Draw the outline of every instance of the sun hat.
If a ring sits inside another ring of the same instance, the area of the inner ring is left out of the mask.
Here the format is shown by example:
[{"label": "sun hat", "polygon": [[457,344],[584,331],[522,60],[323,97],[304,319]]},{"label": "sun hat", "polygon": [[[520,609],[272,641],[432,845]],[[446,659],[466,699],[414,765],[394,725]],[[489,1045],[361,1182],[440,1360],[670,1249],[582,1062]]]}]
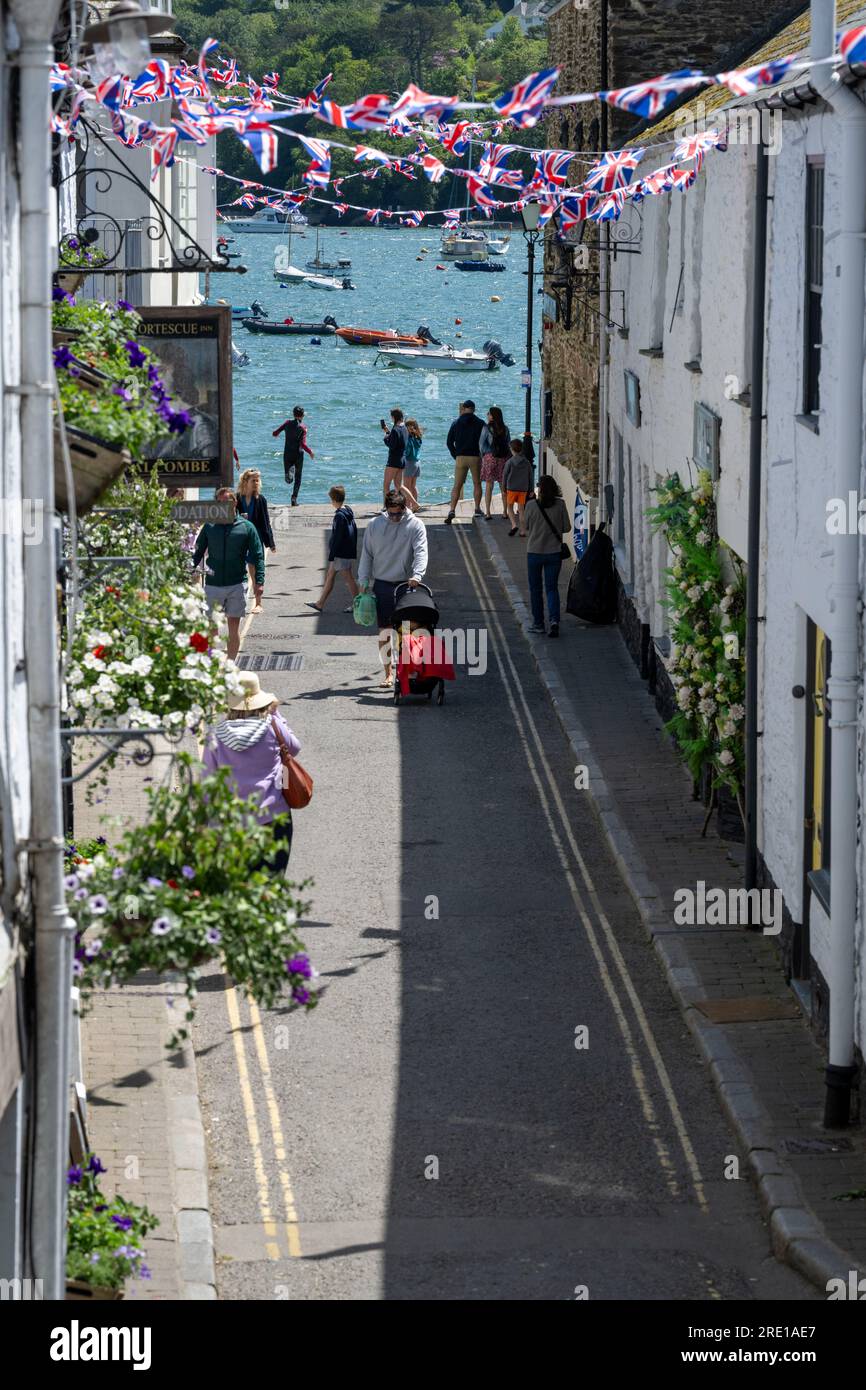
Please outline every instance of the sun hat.
[{"label": "sun hat", "polygon": [[255,673],[242,672],[239,676],[239,680],[244,689],[244,693],[229,700],[228,705],[229,710],[250,711],[261,709],[275,702],[278,697],[274,694],[261,689],[259,678]]}]

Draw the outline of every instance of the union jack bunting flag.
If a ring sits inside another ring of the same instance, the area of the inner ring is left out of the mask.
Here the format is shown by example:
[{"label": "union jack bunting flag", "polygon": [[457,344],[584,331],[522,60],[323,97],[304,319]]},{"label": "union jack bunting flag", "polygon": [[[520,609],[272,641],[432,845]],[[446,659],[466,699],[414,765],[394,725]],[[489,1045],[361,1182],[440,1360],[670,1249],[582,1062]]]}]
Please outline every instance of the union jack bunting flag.
[{"label": "union jack bunting flag", "polygon": [[559,205],[559,222],[561,232],[568,233],[580,222],[588,218],[596,203],[596,195],[587,192],[576,196],[563,199]]},{"label": "union jack bunting flag", "polygon": [[543,228],[550,220],[557,210],[557,203],[550,200],[539,200],[539,228]]},{"label": "union jack bunting flag", "polygon": [[519,128],[530,128],[535,125],[543,113],[544,106],[559,76],[560,68],[551,68],[529,75],[494,101],[493,105],[503,117],[507,117]]},{"label": "union jack bunting flag", "polygon": [[630,182],[634,171],[643,156],[644,150],[639,148],[606,152],[589,171],[584,181],[585,186],[598,192],[606,194],[627,186]]},{"label": "union jack bunting flag", "polygon": [[383,171],[383,166],[376,166],[368,170],[362,172],[360,176],[368,180],[376,179]]},{"label": "union jack bunting flag", "polygon": [[446,165],[433,155],[428,153],[423,156],[420,162],[426,177],[431,183],[438,183],[446,172]]},{"label": "union jack bunting flag", "polygon": [[667,166],[652,173],[641,181],[642,190],[646,195],[654,196],[670,190],[672,184],[670,167]]},{"label": "union jack bunting flag", "polygon": [[128,104],[133,105],[161,100],[170,95],[171,66],[165,59],[153,59],[141,74],[133,81]]},{"label": "union jack bunting flag", "polygon": [[117,110],[122,105],[126,104],[125,100],[128,84],[122,76],[112,76],[104,79],[96,84],[94,88],[95,99],[101,104],[112,110]]},{"label": "union jack bunting flag", "polygon": [[683,91],[712,81],[697,69],[690,68],[663,75],[648,81],[599,94],[609,104],[643,118],[653,119],[662,113]]},{"label": "union jack bunting flag", "polygon": [[415,180],[417,176],[410,160],[405,158],[398,158],[393,160],[392,167],[395,171],[408,178]]},{"label": "union jack bunting flag", "polygon": [[266,124],[259,127],[252,125],[242,133],[238,131],[238,137],[256,160],[263,173],[267,174],[275,167],[278,157],[278,142],[276,134]]},{"label": "union jack bunting flag", "polygon": [[467,179],[469,191],[478,207],[482,209],[486,217],[490,217],[493,210],[502,207],[501,202],[490,197],[482,181],[473,174],[469,173]]},{"label": "union jack bunting flag", "polygon": [[236,61],[233,57],[229,61],[226,67],[220,70],[210,69],[210,80],[225,86],[233,85],[237,85],[239,76],[239,69]]},{"label": "union jack bunting flag", "polygon": [[850,66],[866,63],[866,25],[862,24],[844,31],[838,35],[838,45],[841,55]]},{"label": "union jack bunting flag", "polygon": [[[488,141],[483,144],[480,167],[488,166],[492,170],[497,170],[503,167],[509,154],[520,149],[520,146],[508,144],[498,144]],[[487,183],[494,180],[486,179]]]},{"label": "union jack bunting flag", "polygon": [[279,85],[280,75],[278,72],[272,72],[263,75],[261,81],[263,87],[272,90],[276,89]]},{"label": "union jack bunting flag", "polygon": [[389,118],[388,97],[381,95],[368,95],[352,105],[344,107],[329,100],[323,100],[316,105],[314,113],[319,119],[339,129],[378,129],[387,130]]},{"label": "union jack bunting flag", "polygon": [[418,153],[423,155],[429,153],[430,149],[429,145],[426,142],[421,134],[416,134],[416,148]]},{"label": "union jack bunting flag", "polygon": [[50,120],[50,129],[52,133],[66,138],[71,141],[75,140],[75,135],[68,120],[52,112]]},{"label": "union jack bunting flag", "polygon": [[126,146],[131,148],[140,145],[142,141],[141,133],[134,122],[130,120],[130,128],[127,130],[127,123],[119,112],[111,111],[109,117],[112,130],[117,139]]},{"label": "union jack bunting flag", "polygon": [[392,115],[387,127],[387,134],[393,138],[402,138],[410,136],[413,132],[414,128],[411,121],[403,115]]},{"label": "union jack bunting flag", "polygon": [[452,153],[459,155],[465,151],[468,141],[466,134],[470,123],[466,121],[458,121],[452,126],[441,126],[442,133],[441,144]]},{"label": "union jack bunting flag", "polygon": [[257,201],[253,194],[245,193],[233,201],[231,205],[235,206],[239,205],[251,210],[255,209]]},{"label": "union jack bunting flag", "polygon": [[170,86],[171,94],[178,98],[183,97],[207,100],[210,95],[207,85],[188,66],[184,65],[172,70]]},{"label": "union jack bunting flag", "polygon": [[428,94],[411,82],[393,106],[393,114],[430,116],[435,115],[442,119],[446,119],[456,105],[458,97],[442,97]]},{"label": "union jack bunting flag", "polygon": [[425,213],[420,210],[410,210],[401,220],[404,225],[420,226],[424,219]]},{"label": "union jack bunting flag", "polygon": [[375,208],[366,210],[364,219],[373,224],[377,224],[380,218],[382,209]]},{"label": "union jack bunting flag", "polygon": [[773,85],[781,81],[790,69],[798,60],[798,54],[790,55],[748,68],[720,73],[716,76],[716,82],[727,87],[735,95],[748,95],[764,86]]},{"label": "union jack bunting flag", "polygon": [[726,146],[723,134],[717,130],[711,130],[684,137],[676,146],[673,157],[675,161],[701,160],[705,151],[714,147],[724,150]]},{"label": "union jack bunting flag", "polygon": [[153,157],[151,179],[154,180],[162,167],[170,167],[174,162],[174,154],[179,132],[175,129],[171,129],[156,136],[152,143],[152,153]]},{"label": "union jack bunting flag", "polygon": [[684,192],[693,185],[697,177],[697,167],[693,165],[691,168],[681,167],[672,168],[670,171],[671,186],[679,189]]},{"label": "union jack bunting flag", "polygon": [[333,74],[329,73],[327,76],[320,80],[307,96],[304,101],[303,105],[305,109],[314,109],[322,102],[324,91],[333,79]]},{"label": "union jack bunting flag", "polygon": [[311,157],[311,162],[303,175],[304,182],[311,185],[326,187],[330,181],[331,165],[331,156],[329,142],[297,134],[297,138]]},{"label": "union jack bunting flag", "polygon": [[391,161],[387,153],[378,149],[361,145],[355,145],[354,162],[370,161],[386,165],[390,165]]},{"label": "union jack bunting flag", "polygon": [[535,156],[537,173],[547,187],[562,187],[566,185],[568,168],[574,156],[572,151],[554,150],[547,150]]},{"label": "union jack bunting flag", "polygon": [[626,189],[619,189],[600,199],[594,209],[589,212],[587,220],[598,222],[604,222],[618,219],[622,212],[626,197]]},{"label": "union jack bunting flag", "polygon": [[56,63],[52,65],[50,76],[50,91],[61,90],[71,84],[72,80],[70,65],[62,63]]},{"label": "union jack bunting flag", "polygon": [[206,60],[209,54],[213,53],[219,46],[219,40],[215,38],[206,38],[200,49],[198,58],[197,71],[202,81],[206,80],[207,63]]},{"label": "union jack bunting flag", "polygon": [[349,208],[349,204],[341,202],[333,203],[334,210],[337,214],[341,219]]},{"label": "union jack bunting flag", "polygon": [[259,182],[243,179],[239,180],[239,182],[242,187],[252,190],[259,190],[263,188],[263,185]]}]

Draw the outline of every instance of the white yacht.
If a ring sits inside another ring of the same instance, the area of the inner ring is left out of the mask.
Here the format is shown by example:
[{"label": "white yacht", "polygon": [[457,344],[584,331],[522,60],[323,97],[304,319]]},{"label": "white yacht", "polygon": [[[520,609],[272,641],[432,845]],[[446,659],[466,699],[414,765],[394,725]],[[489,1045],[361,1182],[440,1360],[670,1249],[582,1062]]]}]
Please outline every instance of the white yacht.
[{"label": "white yacht", "polygon": [[440,256],[446,260],[486,260],[489,254],[488,243],[483,233],[471,232],[464,230],[459,230],[452,232],[446,232],[443,236],[440,248]]},{"label": "white yacht", "polygon": [[[232,232],[254,232],[280,235],[285,232],[290,221],[286,214],[270,208],[262,208],[250,217],[233,219],[230,224]],[[291,219],[291,224],[297,227],[306,225],[306,219],[300,214],[295,214]]]}]

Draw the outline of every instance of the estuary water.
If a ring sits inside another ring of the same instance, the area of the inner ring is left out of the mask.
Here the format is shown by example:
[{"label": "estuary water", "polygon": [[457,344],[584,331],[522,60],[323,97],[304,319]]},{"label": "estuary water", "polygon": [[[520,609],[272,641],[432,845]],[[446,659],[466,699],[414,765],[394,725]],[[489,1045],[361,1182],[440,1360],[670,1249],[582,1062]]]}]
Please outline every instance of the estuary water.
[{"label": "estuary water", "polygon": [[[248,272],[242,276],[213,276],[210,302],[221,296],[243,306],[257,298],[273,320],[321,321],[329,313],[339,324],[414,332],[423,323],[442,341],[480,350],[486,339],[496,339],[516,363],[491,372],[404,370],[375,364],[376,349],[347,347],[332,335],[315,347],[306,336],[269,337],[251,334],[238,323],[234,326],[234,342],[251,356],[249,366],[234,369],[234,443],[242,466],[261,469],[265,496],[272,502],[285,503],[290,499],[282,468],[282,436],[274,440],[272,433],[298,403],[305,407],[308,441],[316,460],[305,459],[300,502],[324,503],[332,483],[345,485],[349,502],[373,502],[380,498],[385,455],[379,421],[396,405],[418,420],[424,433],[418,496],[426,503],[448,501],[454,469],[444,441],[461,399],[472,398],[483,418],[489,405],[498,404],[512,433],[522,433],[525,405],[521,376],[525,355],[526,313],[526,257],[523,236],[515,229],[505,258],[506,273],[462,272],[439,259],[440,229],[322,228],[319,255],[330,261],[349,256],[355,291],[329,291],[304,284],[281,287],[273,277],[273,257],[285,238],[268,234],[235,232],[223,225]],[[291,263],[302,268],[315,254],[316,230],[307,226],[304,237],[292,236]],[[534,362],[535,402],[540,370]],[[534,405],[533,433],[538,437],[537,409]],[[536,324],[540,330],[540,300],[536,301]]]}]

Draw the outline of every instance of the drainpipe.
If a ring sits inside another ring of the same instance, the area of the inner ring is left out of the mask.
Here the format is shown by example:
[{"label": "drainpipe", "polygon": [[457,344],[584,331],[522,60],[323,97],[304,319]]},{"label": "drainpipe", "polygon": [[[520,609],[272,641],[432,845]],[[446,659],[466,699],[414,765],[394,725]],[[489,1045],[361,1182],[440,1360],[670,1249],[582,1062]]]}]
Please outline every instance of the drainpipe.
[{"label": "drainpipe", "polygon": [[40,543],[23,546],[25,597],[25,645],[27,661],[31,826],[27,849],[34,907],[35,1051],[35,1065],[29,1081],[31,1175],[29,1193],[29,1274],[43,1281],[43,1298],[56,1300],[64,1297],[65,1229],[65,1171],[68,1160],[69,1057],[71,1006],[72,924],[66,913],[63,885],[63,831],[60,771],[58,644],[53,469],[51,295],[51,159],[49,71],[54,56],[51,39],[61,0],[11,0],[11,10],[21,43],[15,62],[20,76],[19,144],[21,273],[20,278],[20,429],[27,460],[25,490],[42,504],[44,521]]},{"label": "drainpipe", "polygon": [[758,143],[755,182],[754,249],[752,293],[753,310],[750,379],[751,396],[748,501],[746,643],[745,742],[745,884],[747,889],[757,887],[758,702],[758,653],[762,479],[765,351],[765,312],[768,208],[768,160],[761,119],[761,135]]},{"label": "drainpipe", "polygon": [[[854,1076],[856,872],[858,798],[857,718],[859,686],[859,538],[856,534],[835,536],[831,596],[831,671],[828,683],[831,734],[830,961],[828,985],[830,992],[829,1059],[827,1068],[824,1125],[830,1129],[849,1125],[851,1089]],[[834,332],[838,373],[836,399],[825,417],[834,434],[835,469],[834,496],[843,497],[860,491],[863,453],[864,279],[866,272],[866,106],[840,81],[830,64],[814,68],[813,85],[831,108],[839,121],[840,217],[838,233],[826,240],[828,254],[835,254],[835,272],[827,275],[837,288],[836,319],[824,322]],[[832,0],[812,0],[813,60],[829,57],[835,49],[835,5]]]},{"label": "drainpipe", "polygon": [[[598,498],[597,523],[607,522],[608,518],[604,510],[605,486],[608,480],[608,396],[610,351],[609,338],[610,298],[609,291],[610,269],[610,240],[608,223],[600,223],[599,228],[599,373],[598,412]],[[600,0],[600,90],[607,90],[609,86],[609,23],[608,0]],[[609,145],[609,108],[607,102],[601,102],[599,131],[601,151],[606,152]]]}]

